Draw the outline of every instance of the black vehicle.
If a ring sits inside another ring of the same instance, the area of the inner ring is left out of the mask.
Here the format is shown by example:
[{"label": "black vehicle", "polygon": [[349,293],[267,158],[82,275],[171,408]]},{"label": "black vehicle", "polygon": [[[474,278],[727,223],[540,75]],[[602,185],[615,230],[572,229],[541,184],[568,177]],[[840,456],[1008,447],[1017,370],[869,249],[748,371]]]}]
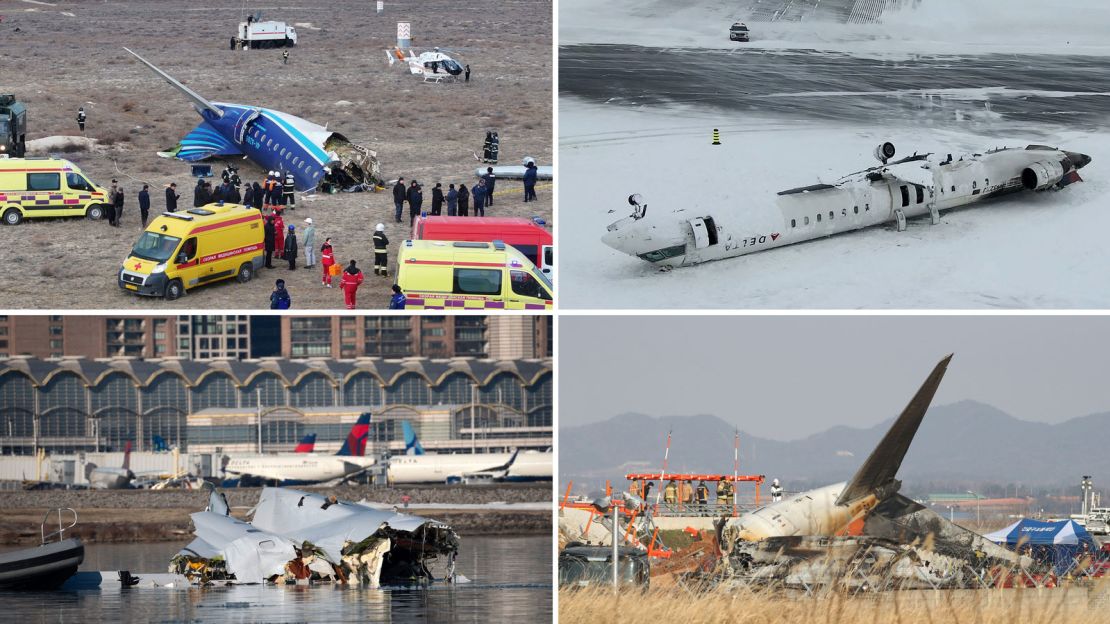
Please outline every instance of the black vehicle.
[{"label": "black vehicle", "polygon": [[750,40],[750,35],[748,27],[743,22],[736,22],[730,27],[729,34],[730,41],[749,42]]},{"label": "black vehicle", "polygon": [[[613,577],[612,556],[612,546],[585,545],[577,542],[571,542],[559,555],[559,587],[611,586]],[[649,587],[650,565],[646,552],[628,547],[619,547],[618,552],[618,580],[623,585],[638,587],[645,590]]]},{"label": "black vehicle", "polygon": [[26,107],[16,100],[15,96],[11,94],[0,94],[0,156],[8,155],[19,158],[25,156],[26,146]]}]

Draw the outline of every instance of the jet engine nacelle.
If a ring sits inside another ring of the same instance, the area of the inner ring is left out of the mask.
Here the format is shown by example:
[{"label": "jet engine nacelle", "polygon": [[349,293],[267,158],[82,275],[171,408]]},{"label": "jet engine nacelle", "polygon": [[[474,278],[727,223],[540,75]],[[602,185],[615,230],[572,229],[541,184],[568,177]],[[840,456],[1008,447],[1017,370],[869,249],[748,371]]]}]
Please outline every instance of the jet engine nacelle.
[{"label": "jet engine nacelle", "polygon": [[895,147],[892,142],[884,142],[877,146],[874,151],[874,157],[885,165],[891,158],[893,158],[896,152]]},{"label": "jet engine nacelle", "polygon": [[1063,163],[1059,161],[1039,161],[1030,165],[1022,171],[1021,177],[1023,185],[1026,189],[1034,191],[1042,191],[1047,190],[1061,181],[1065,173]]}]

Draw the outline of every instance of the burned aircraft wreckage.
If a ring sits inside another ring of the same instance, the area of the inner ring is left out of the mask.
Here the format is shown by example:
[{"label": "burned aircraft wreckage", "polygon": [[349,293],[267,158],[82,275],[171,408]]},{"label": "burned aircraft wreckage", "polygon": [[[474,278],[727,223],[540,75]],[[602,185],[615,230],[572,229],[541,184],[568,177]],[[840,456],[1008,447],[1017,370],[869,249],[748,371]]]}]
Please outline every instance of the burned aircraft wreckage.
[{"label": "burned aircraft wreckage", "polygon": [[196,538],[171,559],[169,572],[185,575],[191,583],[202,584],[217,581],[232,581],[239,584],[269,583],[330,582],[376,587],[383,585],[454,581],[459,539],[452,527],[434,520],[382,510],[303,491],[264,487],[249,523],[231,517],[225,497],[213,490],[207,510],[192,514]]},{"label": "burned aircraft wreckage", "polygon": [[[703,538],[710,549],[690,547],[694,557],[672,552],[658,572],[684,584],[717,583],[768,586],[809,591],[819,587],[838,587],[852,591],[933,588],[978,588],[1045,578],[1050,570],[1040,563],[994,543],[979,534],[959,526],[900,493],[901,482],[895,477],[951,360],[951,354],[940,361],[851,480],[803,492],[749,511],[725,515],[714,522],[715,531]],[[639,499],[632,501],[633,516],[641,524],[638,531],[627,530],[624,535],[651,535],[651,507]],[[634,545],[643,548],[649,544],[637,538]]]},{"label": "burned aircraft wreckage", "polygon": [[380,164],[374,151],[353,143],[341,134],[299,117],[280,111],[255,106],[209,101],[131,50],[123,48],[188,98],[202,119],[201,123],[181,140],[175,148],[162,154],[190,162],[213,158],[245,157],[267,171],[289,172],[294,176],[296,191],[311,191],[326,185],[345,190],[370,189],[381,182]]},{"label": "burned aircraft wreckage", "polygon": [[902,588],[951,586],[966,587],[982,581],[987,569],[1032,563],[974,533],[956,525],[898,492],[902,483],[895,477],[951,360],[951,354],[940,361],[851,480],[804,492],[717,524],[718,541],[729,569],[759,579],[772,579],[805,587],[821,580],[838,579],[880,588],[895,586]]}]

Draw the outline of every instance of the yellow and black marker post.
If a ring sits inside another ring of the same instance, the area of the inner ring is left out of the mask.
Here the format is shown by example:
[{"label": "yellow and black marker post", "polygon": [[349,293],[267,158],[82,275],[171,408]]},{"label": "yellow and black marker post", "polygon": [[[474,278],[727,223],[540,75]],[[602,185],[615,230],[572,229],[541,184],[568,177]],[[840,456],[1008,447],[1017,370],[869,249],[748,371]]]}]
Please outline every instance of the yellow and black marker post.
[{"label": "yellow and black marker post", "polygon": [[717,128],[714,128],[712,134],[712,145],[721,145],[719,131]]}]

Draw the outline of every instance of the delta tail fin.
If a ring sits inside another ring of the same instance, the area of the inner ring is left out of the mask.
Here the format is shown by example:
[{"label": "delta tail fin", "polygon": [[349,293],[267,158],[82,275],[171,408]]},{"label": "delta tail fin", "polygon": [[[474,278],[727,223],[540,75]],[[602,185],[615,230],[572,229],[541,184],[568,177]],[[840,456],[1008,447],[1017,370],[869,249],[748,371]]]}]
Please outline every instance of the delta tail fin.
[{"label": "delta tail fin", "polygon": [[312,453],[314,450],[314,446],[317,435],[316,433],[311,433],[306,435],[294,449],[294,453]]},{"label": "delta tail fin", "polygon": [[410,423],[408,420],[402,422],[405,447],[404,455],[424,455],[425,452]]},{"label": "delta tail fin", "polygon": [[893,482],[903,460],[953,356],[949,354],[939,362],[880,442],[843,490],[836,502],[840,506]]},{"label": "delta tail fin", "polygon": [[130,462],[132,446],[132,442],[128,440],[125,444],[124,457],[122,468],[125,470],[130,470]]},{"label": "delta tail fin", "polygon": [[337,454],[340,456],[364,456],[368,437],[371,414],[368,412],[362,414],[352,428],[342,447]]},{"label": "delta tail fin", "polygon": [[223,117],[224,111],[186,86],[169,75],[128,48],[122,48],[132,55],[173,86],[186,95],[193,103],[198,112],[203,114],[203,110],[208,110],[217,117]]}]

